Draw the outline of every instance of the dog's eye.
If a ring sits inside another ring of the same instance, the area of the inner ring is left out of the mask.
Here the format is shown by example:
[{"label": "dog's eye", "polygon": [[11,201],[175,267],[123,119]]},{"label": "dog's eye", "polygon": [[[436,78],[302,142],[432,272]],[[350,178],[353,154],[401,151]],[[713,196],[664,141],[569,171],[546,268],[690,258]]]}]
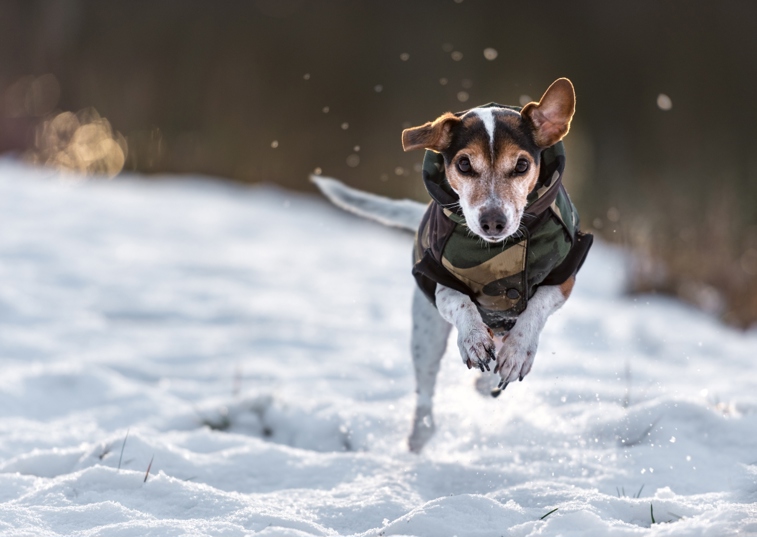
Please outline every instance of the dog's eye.
[{"label": "dog's eye", "polygon": [[464,174],[469,174],[472,170],[470,160],[466,157],[462,157],[464,158],[459,159],[457,163],[457,167],[460,172]]},{"label": "dog's eye", "polygon": [[515,172],[521,174],[526,172],[529,168],[529,162],[525,159],[522,158],[517,161],[515,168]]}]

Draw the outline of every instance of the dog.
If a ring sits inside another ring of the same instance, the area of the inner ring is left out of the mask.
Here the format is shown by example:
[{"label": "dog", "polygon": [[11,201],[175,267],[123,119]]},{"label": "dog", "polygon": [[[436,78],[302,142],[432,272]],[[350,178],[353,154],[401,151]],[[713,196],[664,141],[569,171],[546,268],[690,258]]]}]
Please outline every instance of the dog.
[{"label": "dog", "polygon": [[496,397],[513,381],[522,380],[532,369],[541,333],[548,318],[569,299],[578,272],[592,243],[592,235],[580,232],[578,215],[562,184],[565,156],[561,141],[569,130],[575,110],[575,87],[566,77],[552,83],[539,101],[518,107],[489,104],[458,113],[445,113],[433,121],[402,131],[403,150],[426,149],[422,176],[433,201],[427,206],[408,200],[393,200],[352,189],[335,180],[316,176],[311,178],[330,201],[347,210],[388,225],[416,231],[413,274],[417,283],[412,305],[413,326],[411,344],[415,372],[417,400],[408,446],[411,451],[419,453],[435,431],[432,407],[436,379],[452,326],[457,329],[457,343],[463,364],[495,379],[490,393]]}]

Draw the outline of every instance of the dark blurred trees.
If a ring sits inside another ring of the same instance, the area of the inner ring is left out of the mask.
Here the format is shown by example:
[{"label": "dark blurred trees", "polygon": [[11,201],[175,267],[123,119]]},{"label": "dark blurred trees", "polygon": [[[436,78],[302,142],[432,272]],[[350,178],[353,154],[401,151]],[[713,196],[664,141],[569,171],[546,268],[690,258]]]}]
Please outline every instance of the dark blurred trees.
[{"label": "dark blurred trees", "polygon": [[[21,77],[53,74],[59,85],[58,110],[96,109],[128,142],[126,168],[146,172],[195,172],[308,189],[307,175],[317,169],[374,192],[425,198],[417,170],[422,154],[403,154],[399,143],[401,128],[429,121],[444,111],[464,109],[486,102],[517,103],[524,96],[535,98],[559,75],[572,78],[578,93],[577,117],[567,141],[569,182],[587,223],[660,256],[672,251],[694,251],[716,222],[726,228],[728,248],[715,254],[723,273],[739,272],[741,280],[753,282],[757,265],[742,258],[752,249],[757,260],[757,99],[757,3],[750,0],[637,0],[633,2],[449,0],[440,1],[354,0],[137,0],[104,2],[95,0],[3,0],[0,4],[0,91],[4,97],[0,125],[0,150],[22,151],[32,145],[36,115],[14,112],[10,89]],[[660,94],[668,96],[673,107],[666,111],[657,105]],[[496,60],[483,57],[485,48],[497,50]]]}]

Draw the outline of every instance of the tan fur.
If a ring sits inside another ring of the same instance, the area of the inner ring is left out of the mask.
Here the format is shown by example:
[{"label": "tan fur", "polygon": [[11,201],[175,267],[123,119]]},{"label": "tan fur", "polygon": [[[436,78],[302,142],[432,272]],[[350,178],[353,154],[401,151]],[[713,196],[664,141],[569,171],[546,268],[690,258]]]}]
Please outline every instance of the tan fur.
[{"label": "tan fur", "polygon": [[558,142],[568,133],[573,115],[575,111],[575,93],[572,83],[566,78],[560,78],[551,84],[538,103],[532,102],[523,107],[521,114],[530,119],[535,128],[535,141],[541,147],[548,147]]},{"label": "tan fur", "polygon": [[[524,150],[509,140],[504,140],[497,148],[496,152],[498,157],[492,172],[495,177],[511,176],[505,181],[499,181],[495,183],[499,195],[506,199],[512,199],[519,208],[525,207],[527,194],[535,187],[538,177],[539,168],[535,164],[533,158]],[[512,175],[520,158],[529,161],[529,169],[524,175]]]},{"label": "tan fur", "polygon": [[422,148],[429,149],[435,151],[440,151],[448,146],[450,142],[452,127],[461,121],[454,114],[447,112],[432,122],[429,122],[421,126],[403,130],[402,135],[403,150],[407,151]]},{"label": "tan fur", "polygon": [[473,177],[462,174],[458,170],[456,164],[460,159],[466,157],[470,160],[472,168],[478,172],[480,170],[486,170],[491,167],[489,155],[489,149],[487,145],[481,141],[477,141],[468,146],[462,151],[457,153],[453,159],[453,164],[446,169],[446,175],[450,185],[457,192],[466,192],[466,197],[471,204],[478,204],[483,202],[489,192],[482,186],[486,183],[482,176],[478,177]]},{"label": "tan fur", "polygon": [[[493,193],[498,198],[512,200],[516,206],[525,207],[527,195],[534,187],[538,179],[538,168],[534,164],[533,159],[517,145],[505,141],[496,147],[495,152],[498,158],[493,166],[486,156],[481,144],[470,145],[457,154],[453,162],[464,156],[469,158],[474,169],[479,175],[475,177],[464,175],[458,172],[456,167],[450,166],[447,170],[447,177],[450,184],[457,192],[466,191],[468,200],[471,205],[478,205]],[[529,169],[526,174],[513,176],[513,171],[520,157],[526,159],[529,163]]]},{"label": "tan fur", "polygon": [[567,300],[571,294],[576,281],[575,274],[566,281],[559,285],[561,291],[565,299]]}]

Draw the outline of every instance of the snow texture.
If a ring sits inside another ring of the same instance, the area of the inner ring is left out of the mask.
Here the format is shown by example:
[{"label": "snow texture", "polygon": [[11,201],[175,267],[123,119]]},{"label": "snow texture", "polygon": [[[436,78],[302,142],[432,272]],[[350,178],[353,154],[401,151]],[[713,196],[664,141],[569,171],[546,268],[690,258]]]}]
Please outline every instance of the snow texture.
[{"label": "snow texture", "polygon": [[755,365],[756,333],[739,333],[668,298],[623,296],[625,254],[603,244],[595,244],[572,298],[547,324],[532,373],[497,399],[482,397],[474,388],[477,373],[461,365],[453,339],[442,367],[435,403],[438,432],[420,456],[406,452],[414,396],[413,374],[408,349],[412,279],[409,273],[411,237],[341,212],[321,199],[268,188],[242,188],[200,179],[82,181],[0,160],[0,536],[365,536],[402,535],[427,537],[713,535],[757,534],[757,401]]}]

